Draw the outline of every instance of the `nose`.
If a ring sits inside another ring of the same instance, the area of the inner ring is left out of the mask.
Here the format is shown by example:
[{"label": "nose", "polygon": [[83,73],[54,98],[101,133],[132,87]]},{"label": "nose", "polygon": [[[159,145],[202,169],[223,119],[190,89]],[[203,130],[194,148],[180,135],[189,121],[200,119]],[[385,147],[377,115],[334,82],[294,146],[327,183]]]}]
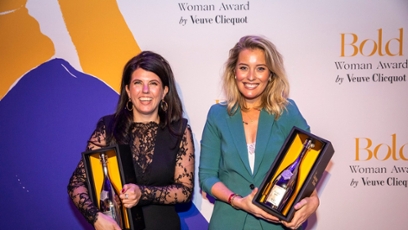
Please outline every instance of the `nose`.
[{"label": "nose", "polygon": [[255,80],[255,72],[253,71],[249,71],[247,77],[248,80],[251,81]]},{"label": "nose", "polygon": [[148,93],[149,91],[149,85],[147,84],[143,84],[143,87],[142,92],[144,93]]}]

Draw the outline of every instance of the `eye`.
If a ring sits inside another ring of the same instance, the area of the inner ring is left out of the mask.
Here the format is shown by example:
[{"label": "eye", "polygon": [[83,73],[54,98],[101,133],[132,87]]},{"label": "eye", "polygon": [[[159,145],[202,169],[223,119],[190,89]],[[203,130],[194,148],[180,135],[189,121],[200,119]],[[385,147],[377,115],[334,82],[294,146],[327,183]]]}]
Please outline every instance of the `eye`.
[{"label": "eye", "polygon": [[133,83],[134,85],[138,85],[143,83],[139,80],[135,80]]},{"label": "eye", "polygon": [[150,85],[156,86],[160,84],[159,83],[155,81],[151,82],[150,81]]},{"label": "eye", "polygon": [[267,69],[265,67],[261,66],[262,67],[258,67],[257,70],[261,72],[265,71]]},{"label": "eye", "polygon": [[247,67],[242,65],[243,66],[239,66],[238,69],[240,70],[244,70],[242,71],[249,69]]}]

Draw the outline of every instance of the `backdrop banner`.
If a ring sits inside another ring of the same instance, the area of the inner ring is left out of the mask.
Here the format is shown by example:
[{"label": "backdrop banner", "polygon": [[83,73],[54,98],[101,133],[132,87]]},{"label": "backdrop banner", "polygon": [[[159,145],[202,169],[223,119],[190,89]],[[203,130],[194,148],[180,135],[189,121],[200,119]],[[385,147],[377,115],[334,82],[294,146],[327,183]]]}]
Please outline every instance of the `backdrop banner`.
[{"label": "backdrop banner", "polygon": [[291,87],[290,98],[294,100],[311,127],[311,132],[332,142],[335,152],[317,187],[321,205],[305,224],[306,230],[349,229],[405,229],[408,224],[406,216],[408,205],[408,105],[405,101],[408,96],[408,0],[373,1],[353,0],[313,1],[241,0],[218,1],[214,0],[161,1],[157,0],[146,1],[112,0],[99,1],[69,0],[50,1],[42,0],[3,0],[0,4],[0,149],[0,180],[3,184],[0,189],[3,198],[2,229],[92,229],[73,204],[67,193],[68,182],[100,117],[114,112],[118,97],[122,69],[127,60],[144,50],[151,50],[164,56],[172,66],[187,119],[191,125],[196,151],[196,174],[193,204],[176,206],[184,229],[207,229],[213,208],[213,200],[201,191],[198,181],[198,171],[201,135],[210,106],[225,99],[221,89],[221,75],[230,50],[243,35],[261,35],[271,40],[283,55]]}]

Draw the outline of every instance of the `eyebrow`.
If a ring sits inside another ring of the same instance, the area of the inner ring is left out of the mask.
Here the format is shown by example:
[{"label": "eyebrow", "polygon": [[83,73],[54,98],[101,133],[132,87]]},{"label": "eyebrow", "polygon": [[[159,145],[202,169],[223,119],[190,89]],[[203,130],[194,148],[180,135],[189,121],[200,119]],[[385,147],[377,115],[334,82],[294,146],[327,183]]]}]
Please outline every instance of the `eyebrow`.
[{"label": "eyebrow", "polygon": [[[160,84],[161,81],[157,79],[152,79],[154,80],[148,80],[148,82],[159,82]],[[145,80],[141,79],[136,78],[136,79],[131,80],[133,81],[143,81]]]},{"label": "eyebrow", "polygon": [[[267,64],[258,64],[255,66],[262,66],[267,67]],[[244,65],[248,66],[248,64],[244,63],[237,63],[237,65]]]}]

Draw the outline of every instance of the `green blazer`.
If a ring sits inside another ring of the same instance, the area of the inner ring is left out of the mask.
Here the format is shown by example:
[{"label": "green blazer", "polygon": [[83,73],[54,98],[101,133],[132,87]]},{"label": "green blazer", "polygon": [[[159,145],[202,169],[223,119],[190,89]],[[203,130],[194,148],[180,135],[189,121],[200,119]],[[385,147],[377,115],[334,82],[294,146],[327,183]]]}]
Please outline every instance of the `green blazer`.
[{"label": "green blazer", "polygon": [[[287,108],[277,121],[273,115],[268,114],[265,110],[261,110],[258,125],[256,140],[255,154],[254,173],[252,174],[249,163],[248,156],[247,145],[245,137],[242,116],[239,108],[233,116],[228,115],[226,105],[216,104],[210,108],[202,136],[199,169],[199,178],[201,189],[212,196],[211,189],[215,183],[220,181],[226,185],[230,190],[242,196],[246,196],[251,193],[253,186],[259,187],[271,166],[286,138],[289,134],[293,126],[310,132],[310,128],[298,109],[294,101],[290,99]],[[241,210],[236,210],[228,204],[222,201],[216,200],[210,222],[209,229],[244,229],[244,226],[254,228],[256,224],[261,229],[283,229],[281,225],[270,223],[257,218]]]}]

